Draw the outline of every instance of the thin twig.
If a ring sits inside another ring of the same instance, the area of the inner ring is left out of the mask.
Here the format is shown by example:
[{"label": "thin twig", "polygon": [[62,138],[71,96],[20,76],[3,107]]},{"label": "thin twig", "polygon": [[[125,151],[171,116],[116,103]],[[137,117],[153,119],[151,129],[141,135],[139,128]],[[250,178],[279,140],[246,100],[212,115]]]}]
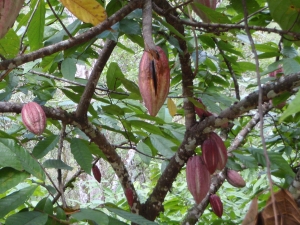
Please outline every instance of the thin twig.
[{"label": "thin twig", "polygon": [[[250,18],[256,14],[268,8],[268,6],[266,6],[252,13],[247,16],[248,20]],[[240,21],[236,23],[239,24],[243,23],[245,19],[244,18]]]},{"label": "thin twig", "polygon": [[47,2],[50,8],[54,15],[57,19],[65,31],[69,37],[69,38],[73,38],[72,34],[71,34],[60,19],[52,7],[52,6],[49,0],[47,0]]},{"label": "thin twig", "polygon": [[244,16],[244,20],[245,30],[249,39],[250,43],[256,66],[257,82],[259,94],[258,99],[258,108],[260,116],[260,133],[265,159],[266,159],[267,175],[270,187],[273,211],[274,213],[275,225],[278,225],[277,211],[276,210],[275,198],[273,190],[273,185],[271,176],[270,161],[268,155],[264,134],[263,128],[264,124],[263,117],[262,96],[263,95],[261,83],[261,78],[260,73],[259,62],[257,53],[254,41],[250,32],[248,25],[247,17],[248,13],[247,9],[246,0],[243,0]]},{"label": "thin twig", "polygon": [[[67,208],[67,206],[64,194],[64,185],[62,181],[62,172],[60,168],[59,167],[57,171],[58,175],[58,178],[57,176],[58,182],[58,187],[59,191],[61,194],[61,198],[63,206],[63,208]],[[62,122],[62,125],[60,134],[60,138],[58,147],[57,160],[61,161],[61,157],[63,145],[63,142],[65,137],[66,123]]]}]

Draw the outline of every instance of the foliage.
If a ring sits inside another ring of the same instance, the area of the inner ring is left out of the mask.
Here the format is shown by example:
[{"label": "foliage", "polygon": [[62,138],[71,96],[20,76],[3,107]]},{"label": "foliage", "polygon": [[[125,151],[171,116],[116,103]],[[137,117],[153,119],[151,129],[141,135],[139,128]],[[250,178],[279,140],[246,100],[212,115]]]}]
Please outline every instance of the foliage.
[{"label": "foliage", "polygon": [[[259,211],[264,208],[270,195],[281,187],[287,189],[294,182],[298,182],[296,174],[299,163],[299,95],[300,67],[299,46],[300,40],[299,15],[300,3],[295,0],[242,0],[221,1],[214,10],[196,1],[192,8],[192,1],[164,0],[133,0],[129,1],[75,0],[33,0],[25,2],[13,26],[0,41],[0,90],[1,132],[0,130],[0,223],[13,224],[139,224],[241,224],[252,200],[257,197]],[[246,181],[246,187],[237,189],[225,181],[226,168],[212,175],[212,184],[208,194],[197,207],[187,188],[185,170],[186,161],[194,154],[201,155],[201,145],[206,138],[207,133],[213,131],[221,136],[228,150],[227,168],[239,171]],[[149,115],[145,107],[137,84],[140,58],[145,50],[151,53],[154,45],[160,46],[166,54],[171,72],[170,89],[167,100],[155,117]],[[32,101],[39,103],[47,114],[47,129],[38,137],[26,130],[20,115],[23,104]],[[221,219],[214,215],[209,205],[209,195],[217,192],[223,202],[224,212]],[[102,172],[100,185],[91,175],[91,169],[96,163]],[[213,115],[199,118],[195,113],[195,106],[208,110]],[[271,72],[277,70],[279,66],[283,67],[283,76],[276,78],[267,76]],[[197,10],[203,12],[208,23],[202,23]],[[297,191],[290,187],[294,199],[298,198]],[[89,6],[82,12],[80,5]],[[200,98],[203,105],[198,102],[195,98]],[[75,18],[64,6],[74,13]],[[84,23],[80,19],[93,23]],[[272,177],[273,186],[268,177]]]}]

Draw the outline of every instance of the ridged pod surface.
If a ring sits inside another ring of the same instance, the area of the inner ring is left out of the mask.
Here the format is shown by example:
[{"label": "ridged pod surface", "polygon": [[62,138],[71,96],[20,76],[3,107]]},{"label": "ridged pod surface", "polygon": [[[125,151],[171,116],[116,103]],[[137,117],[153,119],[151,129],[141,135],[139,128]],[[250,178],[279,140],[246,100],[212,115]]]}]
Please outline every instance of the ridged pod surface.
[{"label": "ridged pod surface", "polygon": [[223,141],[216,133],[212,132],[211,132],[209,136],[216,144],[218,149],[218,157],[219,155],[218,163],[216,168],[219,170],[223,170],[226,165],[228,157],[227,154],[227,150],[225,145]]},{"label": "ridged pod surface", "polygon": [[188,161],[186,167],[186,177],[188,188],[195,200],[197,204],[199,204],[207,194],[209,190],[210,184],[211,183],[210,174],[202,160],[203,159],[199,156],[192,156]]},{"label": "ridged pod surface", "polygon": [[246,184],[244,179],[242,177],[237,171],[228,169],[226,175],[226,180],[233,186],[239,188],[245,187]]},{"label": "ridged pod surface", "polygon": [[93,165],[92,170],[93,175],[96,180],[100,183],[101,181],[101,173],[99,168],[95,165]]},{"label": "ridged pod surface", "polygon": [[150,53],[146,51],[144,52],[140,62],[139,69],[138,83],[141,94],[145,105],[148,111],[151,116],[156,116],[160,108],[162,107],[169,92],[170,80],[170,70],[167,57],[162,49],[158,46],[155,47],[159,56],[158,59],[154,59]]},{"label": "ridged pod surface", "polygon": [[209,198],[210,204],[214,213],[220,218],[222,217],[223,211],[223,204],[219,196],[215,194],[211,194]]},{"label": "ridged pod surface", "polygon": [[203,162],[204,162],[210,174],[213,174],[215,171],[219,162],[219,152],[218,147],[215,141],[214,141],[210,138],[208,138],[201,144]]},{"label": "ridged pod surface", "polygon": [[45,113],[40,105],[34,102],[30,102],[26,104],[25,104],[22,109],[21,112],[22,120],[27,129],[31,132],[37,135],[41,135],[44,131],[46,127],[46,117]]},{"label": "ridged pod surface", "polygon": [[0,0],[0,38],[4,37],[7,32],[8,32],[9,28],[11,28],[15,21],[23,5],[24,1],[25,0]]}]

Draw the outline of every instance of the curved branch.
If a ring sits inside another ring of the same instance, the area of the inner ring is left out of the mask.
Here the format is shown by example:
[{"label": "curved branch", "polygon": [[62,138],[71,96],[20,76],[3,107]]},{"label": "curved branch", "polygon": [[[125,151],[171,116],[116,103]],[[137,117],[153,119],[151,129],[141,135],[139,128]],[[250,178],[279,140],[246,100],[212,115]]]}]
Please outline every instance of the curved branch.
[{"label": "curved branch", "polygon": [[107,40],[105,43],[104,47],[99,55],[99,56],[94,66],[90,76],[88,82],[85,87],[84,91],[81,97],[75,113],[77,118],[80,119],[80,118],[84,121],[88,120],[87,119],[87,112],[92,98],[97,85],[98,81],[103,70],[113,50],[117,43],[116,42],[111,40]]},{"label": "curved branch", "polygon": [[86,32],[82,33],[71,39],[65,40],[55,44],[44,47],[38,50],[24,55],[18,56],[13,59],[5,60],[0,63],[0,70],[12,69],[18,66],[31,61],[48,56],[52,54],[60,51],[65,50],[71,47],[84,43],[100,34],[104,31],[110,29],[111,26],[122,19],[131,12],[137,8],[141,7],[141,0],[132,0],[128,4],[111,16],[106,20],[102,23],[92,28]]}]

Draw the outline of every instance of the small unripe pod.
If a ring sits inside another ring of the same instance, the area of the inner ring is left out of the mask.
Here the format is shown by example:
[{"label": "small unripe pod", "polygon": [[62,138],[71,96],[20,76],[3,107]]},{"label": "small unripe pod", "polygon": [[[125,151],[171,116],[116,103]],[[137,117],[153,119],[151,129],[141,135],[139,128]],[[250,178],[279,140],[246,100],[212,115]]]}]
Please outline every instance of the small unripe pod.
[{"label": "small unripe pod", "polygon": [[211,194],[209,198],[210,204],[214,213],[220,218],[222,217],[223,211],[223,204],[219,196],[215,194]]},{"label": "small unripe pod", "polygon": [[132,189],[128,188],[125,190],[125,195],[128,203],[131,208],[133,205],[134,200],[133,193]]},{"label": "small unripe pod", "polygon": [[245,187],[246,184],[244,179],[242,177],[237,171],[228,169],[227,171],[226,178],[227,180],[232,186],[240,188]]},{"label": "small unripe pod", "polygon": [[100,183],[101,181],[101,173],[99,169],[96,165],[93,165],[92,170],[93,175],[96,180]]}]

